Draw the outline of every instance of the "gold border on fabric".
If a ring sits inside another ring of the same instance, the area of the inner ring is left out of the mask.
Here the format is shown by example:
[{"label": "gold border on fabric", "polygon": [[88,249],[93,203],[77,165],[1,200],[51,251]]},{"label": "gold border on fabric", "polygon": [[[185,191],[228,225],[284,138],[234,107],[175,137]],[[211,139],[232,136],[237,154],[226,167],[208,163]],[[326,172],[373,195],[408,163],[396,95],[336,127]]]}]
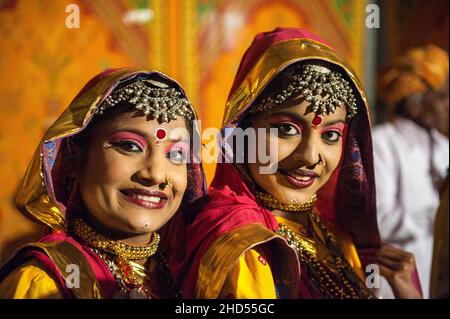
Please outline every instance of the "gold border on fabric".
[{"label": "gold border on fabric", "polygon": [[50,258],[57,268],[62,277],[66,279],[70,273],[66,272],[67,266],[70,265],[77,265],[79,268],[80,280],[80,284],[78,288],[76,287],[70,288],[75,297],[81,299],[102,299],[103,294],[99,283],[94,275],[92,270],[88,262],[82,253],[73,245],[65,241],[58,241],[50,243],[34,243],[23,246],[22,248],[37,248],[41,250]]},{"label": "gold border on fabric", "polygon": [[[224,284],[228,274],[241,256],[248,250],[254,247],[268,242],[275,239],[283,241],[287,248],[288,246],[284,239],[260,224],[254,223],[234,229],[220,237],[214,242],[202,258],[199,267],[195,294],[196,298],[205,299],[213,299],[218,297]],[[292,250],[292,256],[296,256],[295,252]],[[299,273],[299,266],[297,261],[297,270]]]},{"label": "gold border on fabric", "polygon": [[241,114],[248,108],[267,85],[274,76],[293,63],[305,60],[317,59],[329,62],[342,68],[348,75],[358,91],[366,109],[369,110],[368,105],[368,101],[362,85],[353,69],[343,60],[337,56],[334,50],[327,46],[319,42],[310,39],[300,38],[282,41],[268,48],[260,57],[238,87],[230,98],[227,103],[223,121],[224,127]]}]

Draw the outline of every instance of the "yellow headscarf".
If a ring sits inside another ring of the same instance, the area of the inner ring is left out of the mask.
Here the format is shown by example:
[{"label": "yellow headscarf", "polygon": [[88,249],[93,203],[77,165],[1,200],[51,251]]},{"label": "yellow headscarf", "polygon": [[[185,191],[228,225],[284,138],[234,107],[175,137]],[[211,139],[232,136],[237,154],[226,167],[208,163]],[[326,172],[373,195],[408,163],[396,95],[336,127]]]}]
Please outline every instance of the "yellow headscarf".
[{"label": "yellow headscarf", "polygon": [[[123,68],[119,69],[108,69],[99,74],[89,81],[68,107],[54,123],[50,126],[38,147],[19,187],[16,199],[17,208],[26,216],[53,229],[66,229],[67,223],[65,216],[67,205],[56,194],[61,182],[56,182],[55,175],[62,181],[65,173],[55,163],[64,150],[62,141],[67,138],[76,135],[84,129],[92,119],[95,111],[119,83],[140,75],[157,75],[171,83],[186,96],[182,88],[176,81],[157,71],[133,68]],[[188,203],[206,194],[206,187],[202,166],[192,160],[188,170],[188,185],[183,202]],[[194,114],[196,110],[190,105]]]},{"label": "yellow headscarf", "polygon": [[448,53],[435,45],[428,45],[409,50],[404,55],[396,57],[383,73],[380,78],[379,88],[380,96],[387,104],[395,105],[410,96],[417,94],[423,94],[430,90],[434,90],[442,86],[448,77],[449,61]]}]

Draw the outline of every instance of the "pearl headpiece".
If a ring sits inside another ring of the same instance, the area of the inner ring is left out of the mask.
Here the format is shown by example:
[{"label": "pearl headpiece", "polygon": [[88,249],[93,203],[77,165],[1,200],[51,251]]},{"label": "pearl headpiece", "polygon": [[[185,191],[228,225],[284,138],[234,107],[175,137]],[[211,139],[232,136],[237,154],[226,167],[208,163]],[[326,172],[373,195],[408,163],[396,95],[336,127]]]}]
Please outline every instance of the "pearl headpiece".
[{"label": "pearl headpiece", "polygon": [[263,111],[267,111],[274,107],[283,103],[291,97],[303,95],[306,101],[311,102],[311,107],[310,111],[319,116],[333,113],[337,108],[345,104],[347,109],[347,119],[350,119],[356,115],[357,111],[357,102],[351,86],[349,82],[343,78],[339,72],[332,71],[324,66],[309,64],[304,64],[302,68],[301,72],[293,75],[290,80],[287,87],[273,97],[264,97],[261,102],[252,107],[250,113],[255,113]]},{"label": "pearl headpiece", "polygon": [[146,115],[158,120],[159,123],[166,122],[177,119],[177,116],[182,116],[192,120],[194,115],[189,102],[182,94],[175,89],[161,82],[157,81],[141,79],[137,79],[129,84],[116,89],[108,96],[97,110],[96,114],[102,114],[105,110],[109,109],[122,102],[127,102],[133,105],[137,110],[141,111]]}]

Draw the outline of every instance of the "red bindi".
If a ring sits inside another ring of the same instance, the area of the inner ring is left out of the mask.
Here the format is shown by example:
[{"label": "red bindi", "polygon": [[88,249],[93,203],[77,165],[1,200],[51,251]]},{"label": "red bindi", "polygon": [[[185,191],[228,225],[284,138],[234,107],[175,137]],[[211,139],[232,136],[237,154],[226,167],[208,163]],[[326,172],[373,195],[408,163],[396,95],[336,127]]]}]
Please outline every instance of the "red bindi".
[{"label": "red bindi", "polygon": [[316,115],[312,120],[312,124],[314,127],[320,125],[322,122],[322,117],[318,115]]},{"label": "red bindi", "polygon": [[155,136],[158,141],[159,142],[160,142],[166,138],[167,136],[167,131],[163,128],[158,128],[155,133]]}]

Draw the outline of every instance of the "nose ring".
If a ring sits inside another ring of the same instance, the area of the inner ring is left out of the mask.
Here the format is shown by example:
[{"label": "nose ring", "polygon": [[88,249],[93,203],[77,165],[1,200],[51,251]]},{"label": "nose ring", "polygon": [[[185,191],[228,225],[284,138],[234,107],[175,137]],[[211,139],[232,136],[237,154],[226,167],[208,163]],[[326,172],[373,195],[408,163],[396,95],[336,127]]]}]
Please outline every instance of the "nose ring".
[{"label": "nose ring", "polygon": [[319,154],[319,159],[316,165],[323,165],[323,167],[326,167],[326,164],[322,157],[320,153]]},{"label": "nose ring", "polygon": [[173,191],[173,182],[171,178],[166,176],[165,182],[159,184],[159,187],[160,191],[164,190],[166,186],[169,186]]},{"label": "nose ring", "polygon": [[324,169],[326,166],[326,164],[322,157],[320,153],[318,154],[319,158],[317,162],[316,163],[309,166],[307,167],[312,170],[317,166],[320,165],[323,165]]}]

